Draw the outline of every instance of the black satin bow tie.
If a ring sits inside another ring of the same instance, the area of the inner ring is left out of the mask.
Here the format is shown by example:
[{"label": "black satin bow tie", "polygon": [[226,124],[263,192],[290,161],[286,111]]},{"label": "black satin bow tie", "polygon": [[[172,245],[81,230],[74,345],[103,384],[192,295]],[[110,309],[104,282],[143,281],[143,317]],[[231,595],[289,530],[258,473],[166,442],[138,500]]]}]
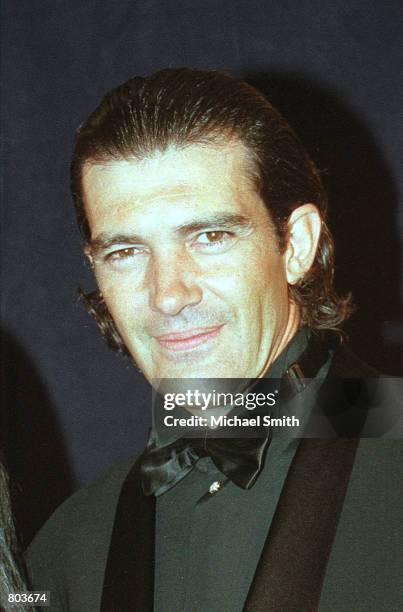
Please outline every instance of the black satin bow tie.
[{"label": "black satin bow tie", "polygon": [[[197,461],[202,457],[209,456],[219,470],[233,482],[242,488],[249,489],[255,481],[263,465],[265,452],[271,440],[271,429],[265,437],[255,438],[215,438],[191,439],[181,438],[172,443],[165,446],[157,446],[154,441],[145,449],[141,463],[142,486],[145,495],[160,495],[182,480],[193,468]],[[312,337],[306,350],[296,363],[290,364],[282,379],[281,398],[285,402],[304,389],[306,383],[305,379],[313,379],[319,369],[329,356],[329,349],[336,345],[334,336],[328,335],[322,338]]]},{"label": "black satin bow tie", "polygon": [[265,452],[270,440],[270,436],[265,438],[235,439],[218,438],[192,439],[181,438],[164,447],[148,446],[145,452],[141,464],[142,484],[145,495],[160,495],[184,478],[193,468],[196,462],[202,457],[209,456],[219,470],[241,488],[248,489],[252,486],[262,466]]}]

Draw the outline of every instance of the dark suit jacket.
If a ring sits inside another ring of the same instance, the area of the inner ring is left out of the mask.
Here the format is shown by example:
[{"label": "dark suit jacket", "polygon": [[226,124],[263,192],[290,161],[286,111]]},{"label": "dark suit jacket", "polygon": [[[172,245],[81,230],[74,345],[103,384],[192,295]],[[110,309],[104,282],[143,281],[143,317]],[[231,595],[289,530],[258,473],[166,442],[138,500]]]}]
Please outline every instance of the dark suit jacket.
[{"label": "dark suit jacket", "polygon": [[[403,609],[403,440],[342,438],[302,440],[289,471],[267,539],[244,608],[245,612],[312,612],[397,612]],[[137,461],[116,466],[108,475],[75,494],[60,507],[36,537],[28,552],[27,559],[34,589],[51,590],[51,610],[78,612],[148,612],[153,608],[154,499],[143,496],[140,485]],[[333,360],[330,376],[363,378],[376,375],[346,349],[341,349]],[[337,431],[343,433],[339,414],[334,410],[330,416]],[[228,601],[228,612],[235,612]]]}]

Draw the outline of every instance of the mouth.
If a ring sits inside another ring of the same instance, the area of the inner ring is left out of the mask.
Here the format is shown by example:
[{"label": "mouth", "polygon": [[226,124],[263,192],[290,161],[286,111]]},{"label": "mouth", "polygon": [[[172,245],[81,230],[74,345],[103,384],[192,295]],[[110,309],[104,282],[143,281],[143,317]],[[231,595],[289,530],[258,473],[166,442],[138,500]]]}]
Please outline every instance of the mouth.
[{"label": "mouth", "polygon": [[182,351],[192,349],[208,342],[216,337],[220,332],[223,326],[222,324],[218,326],[199,328],[195,328],[193,329],[175,333],[163,334],[155,337],[160,346],[171,351]]}]

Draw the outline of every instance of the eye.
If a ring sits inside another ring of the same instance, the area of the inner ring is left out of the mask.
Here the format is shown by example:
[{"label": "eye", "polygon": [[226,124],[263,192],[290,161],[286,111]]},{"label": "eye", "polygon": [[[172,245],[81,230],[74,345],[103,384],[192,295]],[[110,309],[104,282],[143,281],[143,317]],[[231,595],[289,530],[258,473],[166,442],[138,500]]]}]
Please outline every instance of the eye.
[{"label": "eye", "polygon": [[135,249],[132,247],[126,247],[128,248],[121,249],[113,252],[108,255],[109,260],[110,259],[124,259],[133,256],[134,254]]},{"label": "eye", "polygon": [[208,231],[204,232],[197,237],[198,244],[210,245],[215,244],[221,242],[227,235],[228,237],[228,232],[222,231]]},{"label": "eye", "polygon": [[224,230],[214,230],[210,231],[206,231],[199,234],[193,239],[193,247],[202,252],[207,253],[216,254],[224,252],[234,244],[235,235],[231,232]]},{"label": "eye", "polygon": [[131,246],[118,249],[110,252],[105,255],[104,260],[110,263],[119,265],[123,265],[130,262],[135,257],[143,252],[143,250],[137,246]]}]

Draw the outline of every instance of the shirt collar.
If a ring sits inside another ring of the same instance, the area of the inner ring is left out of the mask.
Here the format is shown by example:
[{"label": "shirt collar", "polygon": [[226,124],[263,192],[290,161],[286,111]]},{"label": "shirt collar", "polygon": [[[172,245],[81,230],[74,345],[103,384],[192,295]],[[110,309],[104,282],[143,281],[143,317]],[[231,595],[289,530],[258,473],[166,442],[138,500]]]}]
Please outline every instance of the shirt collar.
[{"label": "shirt collar", "polygon": [[271,379],[280,379],[291,365],[298,360],[307,348],[311,334],[310,329],[306,326],[302,326],[283,350],[280,354],[270,366],[264,376],[264,378]]}]

